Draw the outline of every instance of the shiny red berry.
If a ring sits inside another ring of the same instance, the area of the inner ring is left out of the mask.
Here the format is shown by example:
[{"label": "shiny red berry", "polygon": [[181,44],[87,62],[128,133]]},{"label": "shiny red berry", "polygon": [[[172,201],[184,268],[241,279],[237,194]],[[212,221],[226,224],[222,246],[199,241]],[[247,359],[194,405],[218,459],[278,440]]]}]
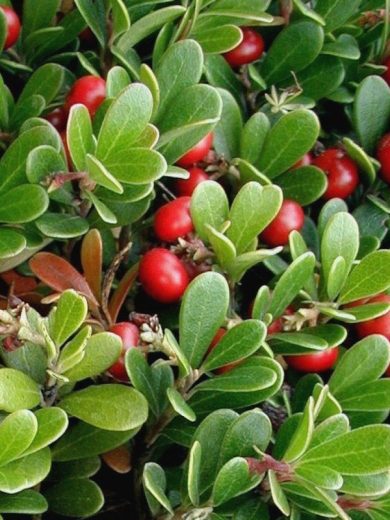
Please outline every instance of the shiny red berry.
[{"label": "shiny red berry", "polygon": [[147,252],[141,260],[139,270],[139,279],[146,293],[154,299],[162,303],[172,303],[177,301],[181,298],[189,283],[189,277],[183,263],[171,252],[163,248],[154,248]]},{"label": "shiny red berry", "polygon": [[60,132],[66,128],[67,120],[67,113],[63,107],[58,107],[51,112],[44,116],[44,118],[48,121]]},{"label": "shiny red berry", "polygon": [[241,28],[243,34],[243,38],[240,44],[235,48],[224,54],[225,58],[230,65],[235,68],[245,64],[251,63],[259,59],[262,55],[265,47],[263,37],[257,32],[250,28]]},{"label": "shiny red berry", "polygon": [[76,80],[67,96],[65,103],[65,108],[68,112],[72,106],[76,104],[82,104],[86,106],[91,116],[93,116],[106,97],[106,83],[103,78],[91,75],[87,75]]},{"label": "shiny red berry", "polygon": [[2,5],[0,8],[3,12],[5,16],[6,20],[7,32],[4,47],[5,50],[11,47],[15,44],[19,37],[21,26],[19,18],[16,12],[11,8],[7,6]]},{"label": "shiny red berry", "polygon": [[329,148],[313,160],[312,164],[323,170],[328,178],[328,187],[322,198],[327,200],[335,198],[345,199],[355,191],[359,183],[358,168],[356,164],[351,158],[347,156],[343,150],[336,148]]},{"label": "shiny red berry", "polygon": [[[380,334],[384,336],[390,341],[390,310],[387,313],[377,318],[370,320],[358,323],[355,326],[356,331],[359,338],[363,338],[373,334]],[[390,303],[390,295],[384,294],[380,294],[370,299],[365,304],[376,303]]]},{"label": "shiny red berry", "polygon": [[285,199],[279,212],[275,218],[265,229],[261,234],[261,239],[267,244],[273,247],[287,245],[289,238],[289,234],[294,230],[300,231],[304,224],[304,213],[302,208],[296,201]]},{"label": "shiny red berry", "polygon": [[159,208],[154,217],[154,231],[157,238],[162,241],[169,242],[175,242],[180,237],[184,237],[193,231],[193,225],[190,213],[190,207],[191,197],[180,197],[167,203]]},{"label": "shiny red berry", "polygon": [[383,63],[384,66],[387,67],[385,72],[384,72],[382,76],[389,86],[390,86],[390,55]]},{"label": "shiny red berry", "polygon": [[210,179],[206,172],[202,169],[196,166],[188,168],[189,175],[188,179],[177,179],[174,185],[174,190],[177,195],[182,196],[191,196],[197,186],[204,181]]},{"label": "shiny red berry", "polygon": [[213,133],[211,132],[200,141],[191,149],[179,159],[177,160],[177,164],[182,167],[187,167],[192,165],[198,162],[203,160],[207,155],[213,143]]},{"label": "shiny red berry", "polygon": [[119,358],[114,365],[111,366],[108,371],[112,376],[121,381],[128,381],[128,375],[126,370],[124,358],[126,353],[128,350],[137,346],[139,342],[140,336],[138,327],[134,324],[130,322],[123,322],[115,324],[108,330],[121,338],[122,342],[122,350]]},{"label": "shiny red berry", "polygon": [[311,165],[313,161],[313,156],[310,152],[308,153],[307,153],[292,166],[291,169],[295,169]]},{"label": "shiny red berry", "polygon": [[310,354],[291,356],[284,356],[285,360],[290,367],[300,372],[311,373],[324,372],[330,370],[335,364],[338,358],[339,352],[339,347],[334,347],[325,350]]},{"label": "shiny red berry", "polygon": [[377,150],[377,158],[381,165],[381,170],[380,174],[382,178],[386,183],[390,184],[390,133],[388,133],[383,136],[378,145]]}]

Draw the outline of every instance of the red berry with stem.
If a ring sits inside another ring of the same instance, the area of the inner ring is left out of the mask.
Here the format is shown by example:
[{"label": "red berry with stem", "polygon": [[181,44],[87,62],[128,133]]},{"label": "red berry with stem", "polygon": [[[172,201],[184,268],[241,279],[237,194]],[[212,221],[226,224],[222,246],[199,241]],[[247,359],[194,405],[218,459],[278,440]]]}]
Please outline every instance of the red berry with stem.
[{"label": "red berry with stem", "polygon": [[388,57],[387,57],[383,63],[383,64],[386,68],[386,70],[383,74],[382,76],[389,86],[390,86],[390,56]]},{"label": "red berry with stem", "polygon": [[238,67],[242,65],[251,63],[259,59],[263,54],[265,46],[264,41],[261,35],[253,29],[243,27],[242,29],[243,38],[240,44],[239,44],[233,49],[224,54],[226,61],[234,68]]},{"label": "red berry with stem", "polygon": [[171,252],[163,248],[154,248],[147,252],[140,261],[139,274],[140,281],[146,293],[158,302],[165,303],[172,303],[177,301],[181,298],[189,283],[189,277],[183,263]]},{"label": "red berry with stem", "polygon": [[270,246],[274,247],[279,246],[283,246],[287,244],[289,239],[289,234],[294,230],[300,231],[304,224],[304,213],[302,207],[296,202],[289,199],[285,199],[282,204],[281,209],[274,219],[263,231],[260,236],[263,241]]},{"label": "red berry with stem", "polygon": [[60,132],[66,128],[67,120],[67,113],[63,107],[59,107],[57,108],[56,108],[51,112],[45,115],[44,118],[48,121]]},{"label": "red berry with stem", "polygon": [[324,372],[330,370],[335,364],[338,358],[339,352],[339,348],[336,346],[325,350],[313,353],[293,356],[284,356],[285,360],[290,367],[300,372],[311,373]]},{"label": "red berry with stem", "polygon": [[390,184],[390,133],[388,133],[383,136],[378,145],[377,150],[377,158],[381,165],[381,169],[380,174],[382,178],[386,183]]},{"label": "red berry with stem", "polygon": [[196,166],[188,168],[189,175],[189,179],[179,179],[175,181],[174,188],[175,193],[180,196],[191,196],[197,186],[201,183],[209,179],[208,174],[202,169]]},{"label": "red berry with stem", "polygon": [[191,197],[180,197],[160,207],[156,213],[154,219],[154,231],[157,238],[162,241],[169,242],[175,242],[179,237],[183,237],[193,231],[193,225],[190,213],[190,207]]},{"label": "red berry with stem", "polygon": [[295,169],[311,165],[313,161],[313,156],[310,152],[308,153],[307,153],[292,166],[291,169]]},{"label": "red berry with stem", "polygon": [[177,164],[182,167],[187,167],[192,165],[198,162],[203,160],[207,155],[213,143],[213,133],[211,132],[200,141],[177,161]]},{"label": "red berry with stem", "polygon": [[15,44],[19,37],[21,26],[19,18],[16,12],[11,8],[7,6],[2,5],[0,8],[5,16],[6,20],[6,37],[4,45],[5,50],[11,47]]},{"label": "red berry with stem", "polygon": [[139,342],[140,336],[138,327],[134,324],[130,322],[122,322],[114,325],[108,330],[121,338],[122,342],[122,350],[119,359],[107,371],[115,378],[121,381],[127,381],[129,380],[125,365],[125,355],[128,350],[137,346]]},{"label": "red berry with stem", "polygon": [[[363,338],[375,334],[379,334],[384,336],[390,341],[390,310],[386,314],[370,320],[358,323],[355,326],[356,331],[359,338]],[[370,299],[365,304],[376,303],[390,303],[390,295],[384,294],[380,294]]]},{"label": "red berry with stem", "polygon": [[65,103],[65,108],[68,112],[72,106],[76,104],[83,104],[88,110],[91,116],[93,117],[99,107],[105,99],[106,95],[106,83],[104,79],[100,77],[92,75],[87,75],[76,80],[67,96]]},{"label": "red berry with stem", "polygon": [[336,148],[329,148],[313,160],[312,164],[323,170],[327,176],[328,180],[328,186],[322,198],[327,200],[335,198],[345,199],[355,191],[359,183],[358,168],[356,164],[343,150]]}]

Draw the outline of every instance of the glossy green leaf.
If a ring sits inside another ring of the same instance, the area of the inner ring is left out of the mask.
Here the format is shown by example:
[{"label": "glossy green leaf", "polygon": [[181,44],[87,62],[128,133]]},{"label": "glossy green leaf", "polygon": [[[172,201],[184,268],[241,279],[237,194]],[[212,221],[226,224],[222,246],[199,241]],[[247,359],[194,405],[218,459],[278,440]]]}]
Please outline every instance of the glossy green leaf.
[{"label": "glossy green leaf", "polygon": [[35,453],[12,462],[0,468],[0,491],[7,493],[16,493],[35,486],[45,479],[49,473],[51,462],[51,456],[49,448],[46,448]]},{"label": "glossy green leaf", "polygon": [[78,237],[87,233],[89,228],[88,221],[81,217],[68,214],[55,213],[47,211],[34,222],[39,231],[44,235],[51,238],[64,239],[68,239]]},{"label": "glossy green leaf", "polygon": [[343,479],[339,473],[331,469],[326,467],[313,464],[303,464],[296,469],[296,474],[300,477],[307,481],[312,483],[325,489],[340,489],[343,483]]},{"label": "glossy green leaf", "polygon": [[196,421],[196,416],[192,409],[188,405],[183,397],[176,389],[172,388],[168,388],[167,393],[168,398],[171,405],[175,411],[175,412],[184,417],[188,420],[192,422]]},{"label": "glossy green leaf", "polygon": [[[159,153],[148,148],[127,148],[129,149],[119,150],[109,158],[104,161],[104,165],[109,172],[114,176],[116,180],[124,183],[139,184],[148,184],[163,176],[167,168],[167,164],[164,157]],[[102,179],[104,172],[99,175],[99,182],[102,183]],[[106,180],[105,186],[107,189],[107,174],[105,174]]]},{"label": "glossy green leaf", "polygon": [[37,432],[38,428],[37,421],[33,413],[28,410],[19,410],[7,416],[0,425],[0,467],[5,465],[19,458],[29,448]]},{"label": "glossy green leaf", "polygon": [[[163,470],[157,463],[149,462],[145,465],[143,475],[143,484],[145,488],[169,513],[173,514],[173,510],[169,500],[165,493],[165,489],[161,486],[162,480],[161,474],[165,474]],[[165,483],[165,476],[163,480]]]},{"label": "glossy green leaf", "polygon": [[106,42],[107,34],[105,15],[104,3],[102,0],[98,0],[92,3],[87,0],[75,0],[76,5],[78,9],[82,15],[85,21],[88,25],[98,40],[101,47],[104,47]]},{"label": "glossy green leaf", "polygon": [[32,96],[37,95],[42,96],[47,106],[55,98],[63,84],[65,74],[65,70],[61,65],[54,63],[47,63],[38,68],[31,76],[25,85],[23,90],[18,100],[18,104],[25,101]]},{"label": "glossy green leaf", "polygon": [[326,31],[331,32],[335,29],[343,25],[356,11],[359,6],[360,2],[359,0],[318,0],[315,7],[316,12],[321,16],[322,16],[326,23]]},{"label": "glossy green leaf", "polygon": [[84,321],[87,315],[88,309],[87,303],[85,298],[72,290],[68,290],[63,293],[58,301],[54,317],[54,320],[50,328],[51,337],[58,346],[63,344],[75,333]]},{"label": "glossy green leaf", "polygon": [[49,173],[55,173],[63,171],[66,171],[65,161],[59,152],[51,146],[42,145],[33,149],[28,156],[26,166],[26,174],[27,178],[30,183],[39,183],[43,180],[49,177]]},{"label": "glossy green leaf", "polygon": [[242,127],[243,123],[241,111],[237,102],[231,93],[224,89],[218,89],[218,92],[222,100],[222,111],[219,123],[217,125],[214,132],[214,147],[217,152],[228,160],[231,159],[239,154]]},{"label": "glossy green leaf", "polygon": [[48,506],[46,499],[39,493],[33,490],[26,490],[15,494],[10,495],[8,494],[0,494],[0,512],[5,513],[28,514],[32,515],[46,513]]},{"label": "glossy green leaf", "polygon": [[204,240],[208,241],[208,231],[207,226],[211,226],[218,231],[228,218],[229,210],[229,203],[225,192],[219,183],[212,181],[204,181],[197,186],[191,198],[191,215],[197,234]]},{"label": "glossy green leaf", "polygon": [[24,409],[29,409],[34,408],[40,403],[41,397],[38,384],[29,377],[18,370],[10,368],[2,368],[0,371],[0,410],[2,410],[9,413]]},{"label": "glossy green leaf", "polygon": [[317,57],[315,61],[305,69],[297,74],[297,79],[303,90],[303,95],[316,101],[332,93],[340,86],[344,79],[345,75],[345,71],[342,60],[336,57],[324,54]]},{"label": "glossy green leaf", "polygon": [[257,112],[251,116],[245,124],[242,130],[240,148],[240,157],[245,160],[253,164],[257,164],[259,161],[261,156],[261,152],[267,135],[270,129],[270,122],[266,115],[260,112]]},{"label": "glossy green leaf", "polygon": [[67,479],[55,484],[45,491],[45,496],[49,504],[50,510],[57,514],[70,518],[77,518],[91,516],[98,512],[104,504],[104,497],[102,492],[96,483],[88,479],[78,478],[73,479]]},{"label": "glossy green leaf", "polygon": [[0,196],[0,222],[17,224],[29,222],[34,220],[45,212],[48,206],[49,202],[48,196],[45,190],[41,186],[29,184],[23,184],[11,189],[7,192],[3,192]]},{"label": "glossy green leaf", "polygon": [[290,507],[286,496],[281,486],[278,481],[276,473],[274,471],[270,470],[268,474],[269,481],[272,498],[275,504],[280,511],[286,516],[290,516]]},{"label": "glossy green leaf", "polygon": [[277,183],[282,189],[285,198],[294,200],[303,206],[311,204],[323,195],[327,187],[327,179],[325,174],[319,169],[313,166],[305,166],[303,167],[294,169],[285,173],[285,174],[278,176]]},{"label": "glossy green leaf", "polygon": [[95,147],[95,142],[93,136],[91,118],[87,108],[83,105],[78,104],[73,106],[72,106],[68,117],[66,138],[73,165],[74,165],[77,171],[85,171],[86,165],[86,155],[94,153]]},{"label": "glossy green leaf", "polygon": [[26,245],[26,241],[25,237],[13,229],[1,228],[0,231],[0,259],[7,258],[17,255],[25,249]]},{"label": "glossy green leaf", "polygon": [[188,473],[187,485],[188,489],[188,495],[193,505],[198,506],[200,497],[199,496],[199,482],[201,463],[202,451],[200,443],[196,440],[193,444],[189,454]]},{"label": "glossy green leaf", "polygon": [[323,48],[321,52],[324,54],[332,55],[343,59],[358,60],[361,54],[358,44],[356,40],[352,35],[346,34],[341,34],[334,42],[326,43]]},{"label": "glossy green leaf", "polygon": [[242,34],[239,28],[234,25],[223,25],[221,26],[202,30],[193,34],[193,36],[200,45],[205,53],[214,54],[218,54],[226,52],[236,47],[242,41]]},{"label": "glossy green leaf", "polygon": [[38,430],[32,442],[26,451],[25,455],[34,453],[41,450],[58,440],[65,432],[68,426],[68,418],[65,412],[59,408],[55,407],[48,408],[43,408],[36,411],[35,415],[37,422]]},{"label": "glossy green leaf", "polygon": [[283,456],[283,460],[290,463],[300,458],[305,452],[310,443],[314,429],[314,402],[313,398],[309,398],[298,425],[286,451]]},{"label": "glossy green leaf", "polygon": [[248,465],[245,459],[240,457],[235,457],[226,463],[221,469],[217,475],[213,488],[212,497],[213,503],[217,506],[226,502],[233,498],[246,492],[258,485],[260,478],[258,475],[251,476]]}]

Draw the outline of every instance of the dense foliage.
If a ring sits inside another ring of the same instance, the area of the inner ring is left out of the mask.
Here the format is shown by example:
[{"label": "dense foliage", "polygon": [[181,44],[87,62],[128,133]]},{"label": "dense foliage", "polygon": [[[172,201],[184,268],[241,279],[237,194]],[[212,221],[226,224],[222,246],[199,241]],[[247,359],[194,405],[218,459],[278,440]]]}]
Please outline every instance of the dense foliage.
[{"label": "dense foliage", "polygon": [[92,517],[102,509],[115,471],[123,479],[106,515],[143,520],[243,520],[340,518],[344,520],[387,520],[390,516],[390,429],[386,422],[390,407],[390,220],[390,2],[383,0],[38,0],[0,1],[0,304],[0,519],[19,514],[31,518]]}]

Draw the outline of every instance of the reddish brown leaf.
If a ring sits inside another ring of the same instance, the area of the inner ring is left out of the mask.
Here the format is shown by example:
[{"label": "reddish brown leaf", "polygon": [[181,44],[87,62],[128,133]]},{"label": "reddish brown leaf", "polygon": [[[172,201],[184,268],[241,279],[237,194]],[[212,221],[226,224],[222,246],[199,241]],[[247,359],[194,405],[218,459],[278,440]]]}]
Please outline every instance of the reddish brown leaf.
[{"label": "reddish brown leaf", "polygon": [[16,295],[24,293],[31,292],[35,290],[37,286],[36,280],[32,277],[23,276],[18,273],[15,270],[12,270],[1,273],[1,279],[9,286],[13,285],[13,291]]},{"label": "reddish brown leaf", "polygon": [[101,294],[103,247],[102,241],[100,233],[97,229],[92,229],[87,234],[82,241],[81,252],[81,261],[85,278],[96,298],[100,301]]},{"label": "reddish brown leaf", "polygon": [[139,264],[137,263],[128,270],[119,283],[117,288],[111,298],[108,307],[109,313],[112,319],[113,323],[115,323],[117,319],[120,310],[124,302],[136,279],[138,272]]},{"label": "reddish brown leaf", "polygon": [[121,446],[101,455],[106,464],[113,470],[118,473],[123,474],[130,472],[132,468],[131,461],[131,456],[129,451],[126,446]]},{"label": "reddish brown leaf", "polygon": [[49,287],[59,292],[62,292],[68,289],[73,289],[85,296],[92,307],[97,308],[98,303],[91,289],[85,279],[69,262],[58,256],[47,252],[40,252],[30,259],[29,264],[31,269],[36,276]]}]

